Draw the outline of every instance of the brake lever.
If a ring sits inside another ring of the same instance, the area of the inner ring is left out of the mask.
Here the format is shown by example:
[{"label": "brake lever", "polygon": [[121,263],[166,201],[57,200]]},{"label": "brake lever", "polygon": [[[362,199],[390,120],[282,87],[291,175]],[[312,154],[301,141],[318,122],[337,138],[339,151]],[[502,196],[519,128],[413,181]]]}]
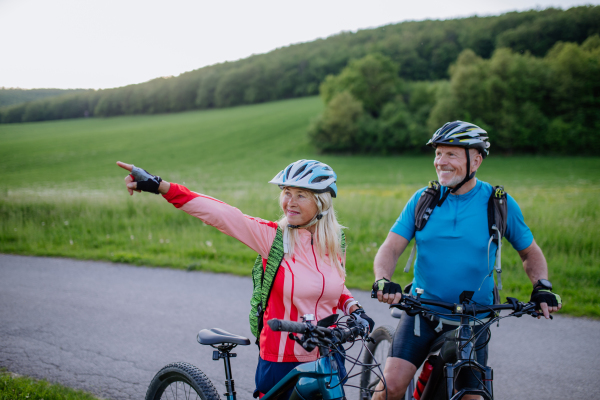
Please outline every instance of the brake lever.
[{"label": "brake lever", "polygon": [[[539,310],[535,310],[535,303],[530,302],[526,304],[520,303],[521,305],[520,309],[518,312],[516,311],[509,315],[513,315],[516,317],[521,317],[521,316],[526,314],[530,315],[535,318],[541,317],[545,314]],[[550,319],[555,319],[554,318],[551,313],[550,316],[549,314]],[[508,297],[507,300],[511,301],[511,297]]]},{"label": "brake lever", "polygon": [[295,334],[290,332],[288,335],[288,337],[289,339],[297,342],[300,343],[301,339],[296,335]]},{"label": "brake lever", "polygon": [[[540,317],[544,317],[543,312],[542,312],[535,311],[531,313],[531,316],[536,318]],[[553,320],[553,317],[550,313],[549,318],[551,320]]]},{"label": "brake lever", "polygon": [[401,302],[397,308],[404,310],[409,316],[414,316],[418,314],[423,311],[427,311],[423,307],[419,299],[409,295],[404,295],[401,300]]}]

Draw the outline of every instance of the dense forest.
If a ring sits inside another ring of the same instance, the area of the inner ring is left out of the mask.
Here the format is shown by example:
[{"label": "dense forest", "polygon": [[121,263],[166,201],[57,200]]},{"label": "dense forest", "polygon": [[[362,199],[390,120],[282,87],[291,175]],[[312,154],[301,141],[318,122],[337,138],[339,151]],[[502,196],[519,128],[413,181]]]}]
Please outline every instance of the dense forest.
[{"label": "dense forest", "polygon": [[[581,138],[598,126],[599,71],[600,57],[594,37],[600,33],[600,6],[582,6],[567,10],[553,9],[514,12],[492,17],[473,17],[449,20],[410,21],[356,32],[345,32],[313,42],[293,45],[237,61],[213,65],[170,78],[158,78],[145,83],[113,89],[81,92],[0,108],[0,121],[4,123],[37,121],[88,116],[106,117],[120,115],[161,113],[232,106],[321,94],[328,107],[309,130],[316,146],[323,151],[386,153],[420,151],[424,137],[446,120],[467,119],[495,132],[503,138],[502,150],[530,152],[552,149],[573,153],[575,148],[587,152],[598,151],[598,141]],[[565,146],[564,140],[570,137],[577,138],[575,147]]]},{"label": "dense forest", "polygon": [[407,82],[398,77],[398,65],[386,56],[373,54],[352,62],[338,75],[329,75],[321,86],[321,95],[326,105],[324,112],[310,125],[309,134],[314,145],[323,152],[370,153],[379,154],[421,152],[432,133],[446,122],[459,119],[475,123],[487,130],[493,143],[492,152],[512,153],[597,154],[600,147],[600,35],[593,35],[582,44],[557,42],[543,58],[505,48],[497,49],[490,59],[484,59],[469,49],[464,50],[450,69],[450,80]]},{"label": "dense forest", "polygon": [[0,107],[4,107],[22,103],[34,101],[40,99],[59,96],[61,95],[84,91],[86,89],[30,89],[10,88],[0,87]]}]

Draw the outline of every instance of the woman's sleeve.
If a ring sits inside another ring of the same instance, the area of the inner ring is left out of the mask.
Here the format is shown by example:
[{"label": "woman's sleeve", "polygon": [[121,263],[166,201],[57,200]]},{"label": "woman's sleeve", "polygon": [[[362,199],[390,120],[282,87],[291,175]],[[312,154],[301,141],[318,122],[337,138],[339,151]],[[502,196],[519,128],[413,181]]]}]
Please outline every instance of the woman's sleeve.
[{"label": "woman's sleeve", "polygon": [[345,315],[349,315],[349,308],[353,305],[359,303],[353,297],[351,293],[344,284],[342,293],[338,302],[338,309],[342,310]]},{"label": "woman's sleeve", "polygon": [[276,234],[277,223],[245,215],[240,210],[214,198],[191,191],[182,185],[171,183],[169,191],[162,196],[177,208],[191,215],[216,228],[220,231],[240,241],[258,253],[264,258],[268,257],[271,246]]},{"label": "woman's sleeve", "polygon": [[[350,292],[344,284],[342,293],[339,299],[337,307],[338,309],[342,310],[345,315],[347,315],[350,313],[348,311],[351,306],[359,302],[355,300]],[[340,260],[339,260],[344,268],[346,265],[346,252],[344,251]]]}]

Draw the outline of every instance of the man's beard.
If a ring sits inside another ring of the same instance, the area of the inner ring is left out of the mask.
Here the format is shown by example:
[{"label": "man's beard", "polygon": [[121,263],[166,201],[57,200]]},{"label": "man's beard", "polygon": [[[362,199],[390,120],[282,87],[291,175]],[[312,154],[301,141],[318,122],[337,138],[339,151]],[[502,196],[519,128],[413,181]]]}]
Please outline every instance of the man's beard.
[{"label": "man's beard", "polygon": [[[447,184],[443,185],[447,187],[453,188],[461,182],[465,178],[458,175],[454,175],[454,176]],[[438,173],[438,178],[440,181],[442,180]],[[435,170],[437,171],[435,172],[441,172],[439,171]]]}]

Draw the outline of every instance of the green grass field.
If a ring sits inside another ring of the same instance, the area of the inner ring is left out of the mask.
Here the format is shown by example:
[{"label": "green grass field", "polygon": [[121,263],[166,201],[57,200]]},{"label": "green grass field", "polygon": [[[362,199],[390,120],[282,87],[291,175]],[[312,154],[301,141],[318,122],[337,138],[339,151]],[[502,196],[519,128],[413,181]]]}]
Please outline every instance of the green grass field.
[{"label": "green grass field", "polygon": [[[319,98],[305,98],[244,107],[166,115],[124,117],[0,125],[0,168],[4,183],[0,191],[0,253],[61,256],[249,275],[255,254],[243,245],[167,204],[161,197],[149,194],[128,196],[121,181],[126,174],[114,164],[118,160],[136,164],[172,182],[185,183],[190,189],[211,195],[238,207],[247,214],[273,220],[281,216],[277,204],[279,189],[266,183],[287,164],[301,158],[317,158],[331,165],[337,171],[340,194],[335,204],[339,219],[348,229],[347,284],[351,287],[368,289],[373,281],[372,260],[391,226],[414,191],[436,177],[432,164],[434,155],[419,157],[320,156],[311,148],[306,135],[308,123],[323,109]],[[502,157],[492,153],[478,173],[479,178],[494,184],[502,184],[519,203],[538,243],[548,259],[551,279],[564,299],[564,313],[600,317],[600,202],[600,158]],[[516,252],[508,244],[503,252],[503,296],[529,297],[530,285]],[[401,272],[407,258],[407,253],[401,257],[395,280],[406,284],[413,276]]]},{"label": "green grass field", "polygon": [[0,400],[98,400],[98,398],[89,393],[79,390],[72,389],[58,384],[52,384],[44,380],[37,380],[27,377],[14,375],[0,369]]}]

